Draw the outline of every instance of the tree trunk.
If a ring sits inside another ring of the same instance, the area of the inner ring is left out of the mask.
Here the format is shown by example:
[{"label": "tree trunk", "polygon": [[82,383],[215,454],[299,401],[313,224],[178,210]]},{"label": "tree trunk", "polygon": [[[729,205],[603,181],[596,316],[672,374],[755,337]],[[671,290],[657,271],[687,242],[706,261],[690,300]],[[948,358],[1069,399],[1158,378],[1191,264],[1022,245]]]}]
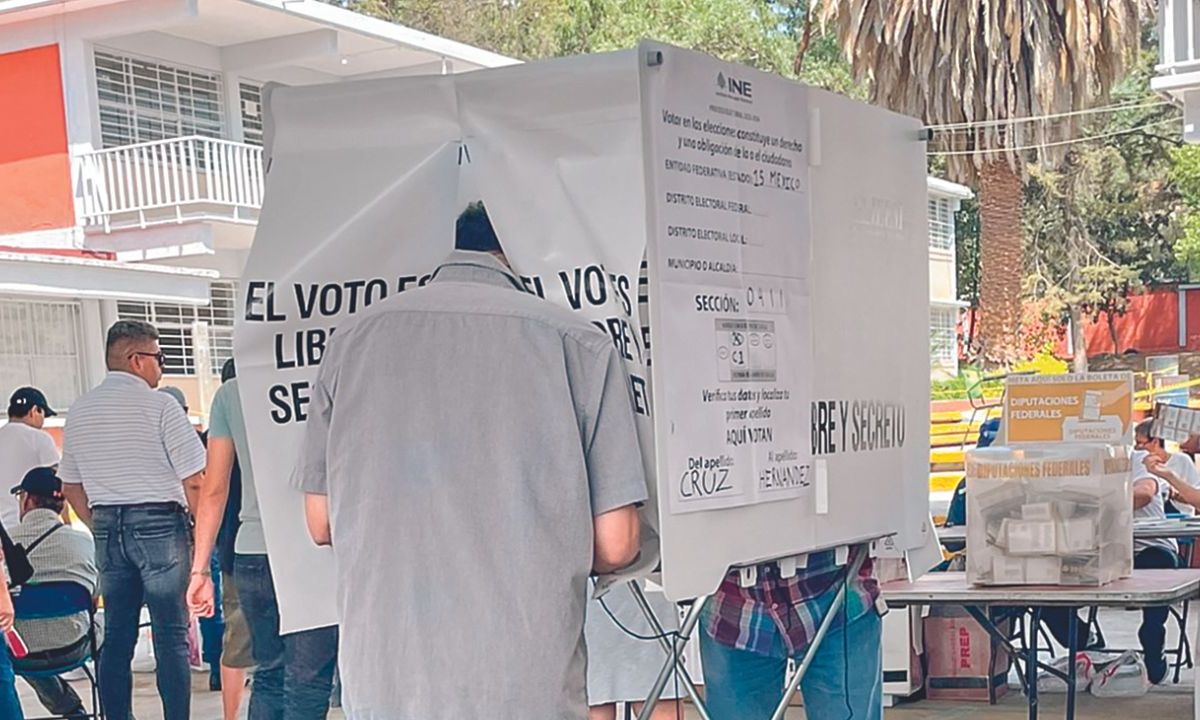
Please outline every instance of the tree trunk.
[{"label": "tree trunk", "polygon": [[1023,241],[1021,220],[1022,180],[1003,158],[987,162],[980,171],[981,187],[979,208],[980,216],[980,266],[979,289],[980,315],[975,345],[985,364],[992,366],[1006,366],[1019,359],[1019,328],[1021,313],[1021,291],[1023,272]]},{"label": "tree trunk", "polygon": [[1117,355],[1121,355],[1122,351],[1119,343],[1119,339],[1115,324],[1115,316],[1112,310],[1106,311],[1109,334],[1114,348],[1113,352]]},{"label": "tree trunk", "polygon": [[1073,354],[1072,369],[1074,373],[1088,373],[1088,361],[1086,339],[1084,332],[1082,314],[1078,306],[1074,305],[1069,307],[1070,327]]}]

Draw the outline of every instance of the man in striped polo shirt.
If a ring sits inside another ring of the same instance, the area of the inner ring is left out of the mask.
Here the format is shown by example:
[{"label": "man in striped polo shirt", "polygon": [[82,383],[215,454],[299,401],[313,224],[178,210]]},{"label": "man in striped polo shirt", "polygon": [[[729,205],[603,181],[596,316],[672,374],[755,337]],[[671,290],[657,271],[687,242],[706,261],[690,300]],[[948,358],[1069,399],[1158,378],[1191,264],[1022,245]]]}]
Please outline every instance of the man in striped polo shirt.
[{"label": "man in striped polo shirt", "polygon": [[81,519],[93,529],[106,617],[105,640],[98,680],[107,717],[130,717],[132,682],[131,670],[142,604],[149,607],[164,720],[185,720],[189,717],[191,684],[187,639],[189,616],[184,597],[189,578],[190,550],[187,497],[198,489],[205,465],[205,450],[181,407],[171,396],[153,391],[163,373],[163,358],[155,327],[139,321],[119,321],[109,329],[106,346],[108,374],[102,383],[72,404],[64,431],[63,456],[59,472],[65,495]]}]

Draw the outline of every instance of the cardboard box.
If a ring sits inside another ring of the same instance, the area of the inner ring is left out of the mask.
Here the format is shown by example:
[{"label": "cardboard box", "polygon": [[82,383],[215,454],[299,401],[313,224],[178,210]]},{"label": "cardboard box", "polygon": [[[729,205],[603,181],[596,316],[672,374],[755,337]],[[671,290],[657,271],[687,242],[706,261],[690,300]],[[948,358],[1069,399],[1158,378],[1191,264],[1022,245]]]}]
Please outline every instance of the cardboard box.
[{"label": "cardboard box", "polygon": [[1062,573],[1062,559],[1057,557],[1032,557],[1024,559],[1025,569],[1024,582],[1028,584],[1045,585],[1057,585],[1061,583]]},{"label": "cardboard box", "polygon": [[[1001,697],[1008,692],[1007,678],[1010,662],[1007,652],[997,644],[994,648],[990,637],[984,629],[963,610],[960,615],[932,616],[924,620],[924,638],[928,664],[926,687],[926,699],[978,702],[990,702],[989,691],[994,688],[996,697]],[[1000,630],[1007,634],[1012,622],[1005,622]]]},{"label": "cardboard box", "polygon": [[1053,521],[1057,519],[1057,513],[1055,512],[1054,503],[1044,502],[1046,503],[1034,503],[1023,505],[1021,509],[1021,516],[1023,520],[1036,521]]},{"label": "cardboard box", "polygon": [[1075,517],[1062,521],[1058,526],[1057,544],[1059,552],[1063,554],[1083,553],[1093,553],[1097,548],[1098,539],[1095,520],[1090,517]]},{"label": "cardboard box", "polygon": [[1022,558],[1012,557],[1005,555],[998,554],[992,557],[993,565],[993,579],[996,584],[1025,584],[1025,562]]},{"label": "cardboard box", "polygon": [[1006,545],[1008,553],[1012,555],[1052,555],[1057,552],[1056,533],[1056,525],[1054,521],[1006,519],[1002,532],[1006,537]]}]

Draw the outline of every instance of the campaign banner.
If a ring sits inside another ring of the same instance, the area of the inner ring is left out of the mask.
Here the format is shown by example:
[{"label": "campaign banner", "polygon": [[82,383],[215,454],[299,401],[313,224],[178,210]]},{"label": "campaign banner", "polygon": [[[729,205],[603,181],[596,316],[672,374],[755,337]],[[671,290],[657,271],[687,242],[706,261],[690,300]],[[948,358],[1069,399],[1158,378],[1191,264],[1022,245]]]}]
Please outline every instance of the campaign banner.
[{"label": "campaign banner", "polygon": [[1051,375],[1013,375],[1008,378],[1004,409],[1004,427],[1008,444],[1056,442],[1104,443],[1116,444],[1127,442],[1131,431],[1133,403],[1133,378],[1130,372],[1102,372],[1098,373]]}]

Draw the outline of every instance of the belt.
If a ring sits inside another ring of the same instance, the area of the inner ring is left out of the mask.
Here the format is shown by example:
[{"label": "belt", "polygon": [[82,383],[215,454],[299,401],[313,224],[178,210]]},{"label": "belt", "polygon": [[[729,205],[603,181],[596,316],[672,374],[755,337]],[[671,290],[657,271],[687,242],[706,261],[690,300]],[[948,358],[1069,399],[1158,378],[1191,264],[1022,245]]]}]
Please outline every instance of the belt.
[{"label": "belt", "polygon": [[112,505],[93,505],[92,509],[126,510],[131,509],[165,510],[172,512],[186,512],[186,508],[177,502],[170,501],[138,503]]}]

